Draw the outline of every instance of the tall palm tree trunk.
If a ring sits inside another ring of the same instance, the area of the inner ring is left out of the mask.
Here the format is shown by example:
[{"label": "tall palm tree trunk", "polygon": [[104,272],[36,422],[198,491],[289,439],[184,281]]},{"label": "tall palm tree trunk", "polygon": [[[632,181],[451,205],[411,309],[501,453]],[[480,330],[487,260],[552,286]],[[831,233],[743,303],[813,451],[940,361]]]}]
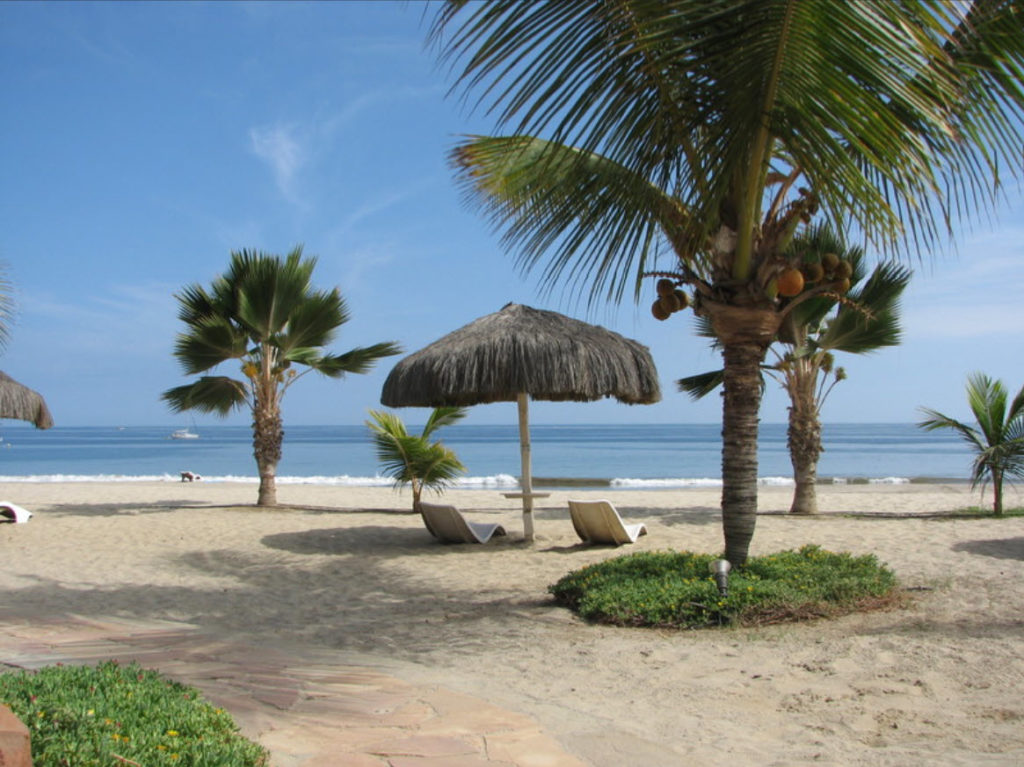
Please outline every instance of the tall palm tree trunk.
[{"label": "tall palm tree trunk", "polygon": [[722,346],[723,364],[723,388],[722,509],[726,559],[735,566],[745,563],[756,524],[758,479],[758,425],[762,386],[760,368],[779,323],[778,314],[772,310],[721,305],[705,301],[704,308],[710,315],[718,338]]},{"label": "tall palm tree trunk", "polygon": [[787,382],[792,405],[789,409],[788,446],[794,473],[795,487],[790,513],[797,514],[818,514],[816,487],[818,462],[822,451],[821,428],[814,392],[818,371],[803,360],[795,362],[798,368]]},{"label": "tall palm tree trunk", "polygon": [[253,423],[253,448],[259,474],[258,506],[277,506],[276,485],[276,470],[282,454],[283,432],[283,424],[279,411],[271,412],[267,409],[257,409]]}]

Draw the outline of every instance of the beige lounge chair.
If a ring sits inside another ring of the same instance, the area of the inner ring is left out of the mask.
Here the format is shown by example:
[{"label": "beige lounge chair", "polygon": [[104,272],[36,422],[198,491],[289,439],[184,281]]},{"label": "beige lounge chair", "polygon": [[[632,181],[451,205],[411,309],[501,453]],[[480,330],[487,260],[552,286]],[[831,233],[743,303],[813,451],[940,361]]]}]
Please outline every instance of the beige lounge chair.
[{"label": "beige lounge chair", "polygon": [[449,505],[439,505],[420,502],[421,514],[426,527],[433,536],[442,542],[451,543],[485,543],[493,536],[505,535],[506,531],[500,524],[488,523],[477,523],[466,520],[456,507]]},{"label": "beige lounge chair", "polygon": [[635,542],[639,536],[648,534],[643,524],[624,524],[615,507],[607,500],[581,501],[568,500],[570,515],[576,532],[584,542],[593,543],[619,545]]},{"label": "beige lounge chair", "polygon": [[0,517],[6,517],[12,520],[16,523],[26,523],[33,514],[26,509],[13,503],[6,501],[0,501]]}]

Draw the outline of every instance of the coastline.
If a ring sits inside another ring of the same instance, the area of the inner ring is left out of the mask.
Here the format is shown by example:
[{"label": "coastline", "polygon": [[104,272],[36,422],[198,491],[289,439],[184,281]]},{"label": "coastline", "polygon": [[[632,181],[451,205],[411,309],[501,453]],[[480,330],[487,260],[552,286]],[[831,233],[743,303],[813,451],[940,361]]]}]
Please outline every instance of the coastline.
[{"label": "coastline", "polygon": [[[254,485],[198,482],[25,483],[2,486],[2,497],[35,512],[28,524],[0,524],[2,623],[52,625],[72,616],[163,621],[279,649],[295,659],[329,652],[341,662],[368,665],[417,684],[445,686],[530,716],[582,762],[599,767],[626,767],[695,762],[708,764],[1007,765],[1024,762],[1024,618],[1024,518],[974,519],[932,515],[984,504],[988,497],[956,484],[840,485],[819,488],[821,516],[788,516],[791,487],[762,487],[752,555],[813,543],[828,549],[874,554],[893,569],[913,599],[906,609],[847,616],[838,620],[748,629],[672,632],[589,625],[549,601],[546,587],[570,570],[625,553],[669,548],[716,552],[722,547],[718,488],[556,491],[537,505],[535,546],[522,544],[521,507],[495,490],[457,490],[446,495],[472,519],[501,522],[510,534],[483,547],[435,544],[411,510],[411,494],[386,488],[280,485],[281,509],[256,509]],[[581,545],[570,527],[565,501],[578,496],[611,498],[626,521],[643,521],[650,531],[634,545],[617,549]],[[643,748],[624,754],[615,747],[618,732]],[[1007,488],[1007,506],[1024,505],[1020,486]]]}]

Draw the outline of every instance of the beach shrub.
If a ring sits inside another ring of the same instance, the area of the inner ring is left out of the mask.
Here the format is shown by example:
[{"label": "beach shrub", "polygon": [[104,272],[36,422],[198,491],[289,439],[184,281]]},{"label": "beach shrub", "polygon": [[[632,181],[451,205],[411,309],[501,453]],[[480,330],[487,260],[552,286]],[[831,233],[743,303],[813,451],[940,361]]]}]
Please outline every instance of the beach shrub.
[{"label": "beach shrub", "polygon": [[708,568],[718,556],[684,551],[642,552],[614,558],[571,572],[548,588],[557,601],[589,620],[617,625],[683,628],[698,628],[721,625],[759,625],[838,615],[862,609],[877,608],[899,602],[895,575],[871,555],[858,556],[829,552],[811,544],[801,548],[753,558],[729,573],[729,593],[723,598]]},{"label": "beach shrub", "polygon": [[230,714],[204,701],[198,691],[133,664],[123,665],[109,660],[94,667],[63,665],[46,667],[39,670],[0,674],[0,699],[29,727],[34,767],[85,767],[121,764],[141,764],[150,767],[261,767],[268,764],[268,752],[261,746],[241,736]]}]

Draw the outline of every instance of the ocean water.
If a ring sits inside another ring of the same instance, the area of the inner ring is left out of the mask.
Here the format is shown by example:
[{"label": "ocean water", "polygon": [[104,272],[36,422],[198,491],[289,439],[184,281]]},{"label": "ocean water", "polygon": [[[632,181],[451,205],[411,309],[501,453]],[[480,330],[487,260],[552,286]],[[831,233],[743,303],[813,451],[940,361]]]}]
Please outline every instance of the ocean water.
[{"label": "ocean water", "polygon": [[[181,471],[200,473],[206,481],[256,482],[249,427],[216,425],[193,427],[199,439],[177,440],[169,438],[175,427],[58,427],[42,432],[25,425],[6,423],[0,436],[0,482],[179,480]],[[646,425],[533,425],[531,431],[534,487],[609,486],[623,488],[720,486],[720,426],[712,424]],[[972,454],[953,434],[923,431],[911,424],[825,424],[823,436],[826,449],[819,463],[819,482],[912,482],[967,481]],[[278,482],[349,485],[390,485],[392,481],[382,476],[366,426],[286,426],[283,458],[278,468]],[[456,452],[469,471],[460,483],[467,487],[517,487],[520,467],[518,428],[514,425],[454,425],[437,433]],[[792,483],[785,424],[762,424],[759,437],[759,475],[765,484]]]}]

